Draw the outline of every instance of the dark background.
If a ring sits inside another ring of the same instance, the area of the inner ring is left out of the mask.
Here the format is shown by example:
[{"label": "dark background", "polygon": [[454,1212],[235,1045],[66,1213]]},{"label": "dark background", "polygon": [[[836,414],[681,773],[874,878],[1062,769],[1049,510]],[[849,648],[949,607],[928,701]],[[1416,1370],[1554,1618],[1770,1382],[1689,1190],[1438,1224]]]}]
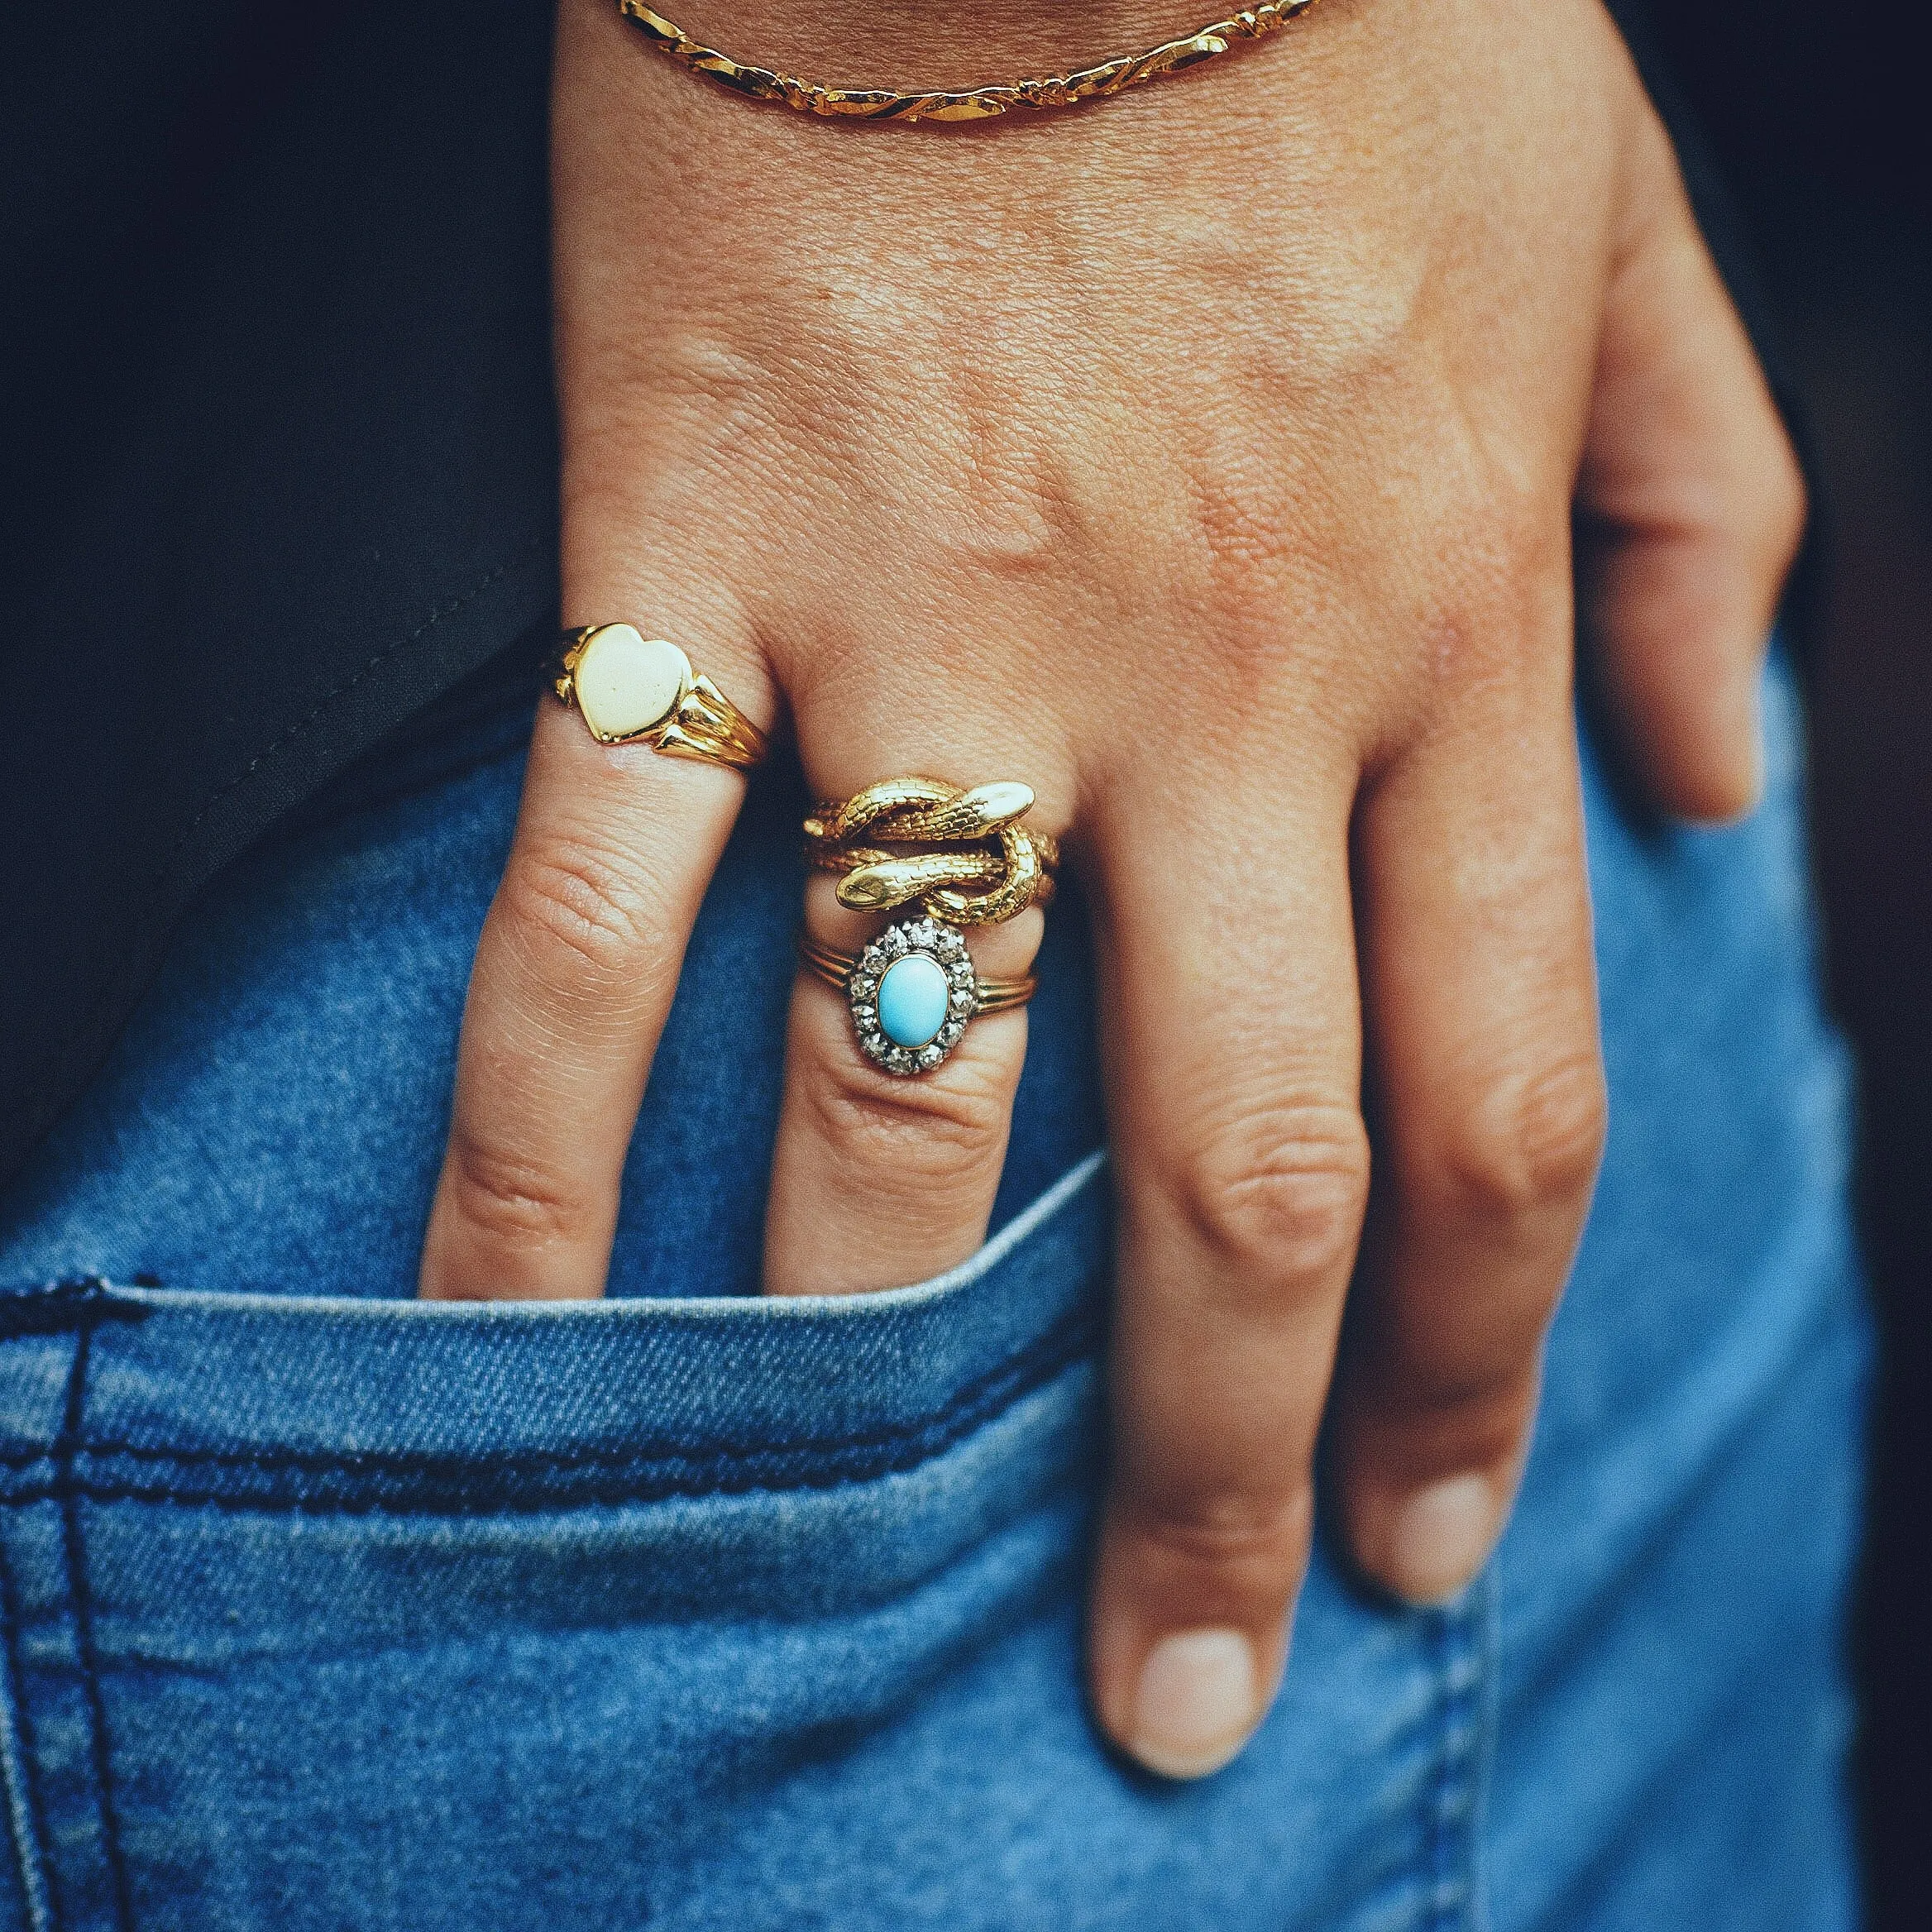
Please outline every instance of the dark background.
[{"label": "dark background", "polygon": [[1716,149],[1767,268],[1792,372],[1806,398],[1823,513],[1811,674],[1818,850],[1834,998],[1858,1050],[1863,1085],[1866,1231],[1888,1354],[1876,1446],[1873,1531],[1858,1637],[1867,1700],[1863,1762],[1874,1928],[1892,1932],[1932,1925],[1932,1633],[1924,1587],[1932,1575],[1932,108],[1925,93],[1924,13],[1893,0],[1841,0],[1829,8],[1784,0],[1671,0],[1655,10],[1657,28]]}]

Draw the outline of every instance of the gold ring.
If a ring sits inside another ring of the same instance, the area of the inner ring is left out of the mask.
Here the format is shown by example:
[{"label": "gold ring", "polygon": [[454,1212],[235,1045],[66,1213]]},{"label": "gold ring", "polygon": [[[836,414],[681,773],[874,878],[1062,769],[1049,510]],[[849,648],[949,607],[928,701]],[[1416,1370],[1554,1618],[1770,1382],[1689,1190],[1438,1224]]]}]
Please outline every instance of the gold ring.
[{"label": "gold ring", "polygon": [[1022,783],[1003,782],[966,789],[924,777],[900,777],[874,783],[844,801],[822,803],[804,823],[807,863],[844,875],[836,893],[840,904],[854,911],[887,911],[917,899],[931,917],[954,925],[993,924],[1012,919],[1031,905],[1049,903],[1059,854],[1054,838],[1017,823],[1035,802],[1033,791]]},{"label": "gold ring", "polygon": [[896,923],[856,954],[845,954],[801,933],[796,944],[800,959],[810,972],[846,996],[859,1047],[875,1064],[896,1075],[908,1076],[927,1073],[944,1062],[958,1045],[971,1021],[980,1015],[1024,1006],[1037,988],[1035,977],[997,981],[979,977],[959,931],[934,919],[925,918]]},{"label": "gold ring", "polygon": [[668,639],[647,637],[630,623],[590,625],[565,632],[552,668],[552,686],[560,701],[579,710],[593,736],[602,744],[644,743],[668,755],[704,760],[744,772],[760,763],[767,750],[767,738],[705,676],[695,674],[686,653]]}]

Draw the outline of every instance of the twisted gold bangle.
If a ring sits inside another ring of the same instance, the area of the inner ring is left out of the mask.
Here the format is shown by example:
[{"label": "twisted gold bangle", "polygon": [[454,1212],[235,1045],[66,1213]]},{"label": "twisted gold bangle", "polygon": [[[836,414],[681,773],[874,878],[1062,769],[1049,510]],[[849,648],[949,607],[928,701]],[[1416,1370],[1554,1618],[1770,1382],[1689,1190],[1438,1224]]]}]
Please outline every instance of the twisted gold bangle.
[{"label": "twisted gold bangle", "polygon": [[1107,98],[1226,54],[1239,41],[1262,39],[1308,10],[1316,0],[1270,0],[1138,53],[1117,56],[1066,74],[955,91],[917,91],[831,86],[744,63],[690,38],[681,29],[638,0],[617,0],[619,9],[664,55],[715,84],[756,99],[778,102],[799,112],[883,121],[964,121],[991,117],[1016,108],[1048,109]]}]

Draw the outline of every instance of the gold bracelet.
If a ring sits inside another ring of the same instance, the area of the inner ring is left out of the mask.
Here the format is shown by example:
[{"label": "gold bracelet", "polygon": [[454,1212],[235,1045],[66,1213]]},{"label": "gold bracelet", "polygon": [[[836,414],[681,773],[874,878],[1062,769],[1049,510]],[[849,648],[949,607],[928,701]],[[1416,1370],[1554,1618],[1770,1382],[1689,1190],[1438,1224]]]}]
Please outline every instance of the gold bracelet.
[{"label": "gold bracelet", "polygon": [[1111,96],[1227,53],[1238,41],[1256,40],[1275,31],[1314,5],[1316,0],[1270,0],[1136,54],[1117,56],[1067,74],[955,91],[912,91],[830,86],[743,63],[691,39],[681,29],[638,0],[616,0],[619,12],[641,30],[660,51],[693,72],[736,93],[819,115],[902,121],[967,121],[997,116],[1016,108],[1041,109],[1066,107]]}]

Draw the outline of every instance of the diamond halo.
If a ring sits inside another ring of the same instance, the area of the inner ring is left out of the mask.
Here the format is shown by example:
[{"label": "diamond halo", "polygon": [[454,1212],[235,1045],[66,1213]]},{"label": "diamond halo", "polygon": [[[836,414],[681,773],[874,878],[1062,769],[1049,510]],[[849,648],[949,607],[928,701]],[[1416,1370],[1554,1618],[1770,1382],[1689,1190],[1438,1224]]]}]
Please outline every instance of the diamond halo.
[{"label": "diamond halo", "polygon": [[[863,949],[853,968],[848,986],[848,998],[858,1045],[869,1059],[891,1074],[907,1077],[929,1072],[943,1063],[956,1048],[979,1006],[978,983],[970,955],[960,932],[933,919],[925,917],[900,921],[887,928]],[[934,960],[946,977],[947,1015],[935,1035],[924,1046],[911,1048],[897,1045],[883,1031],[878,1012],[879,988],[885,973],[901,959],[918,955]]]}]

